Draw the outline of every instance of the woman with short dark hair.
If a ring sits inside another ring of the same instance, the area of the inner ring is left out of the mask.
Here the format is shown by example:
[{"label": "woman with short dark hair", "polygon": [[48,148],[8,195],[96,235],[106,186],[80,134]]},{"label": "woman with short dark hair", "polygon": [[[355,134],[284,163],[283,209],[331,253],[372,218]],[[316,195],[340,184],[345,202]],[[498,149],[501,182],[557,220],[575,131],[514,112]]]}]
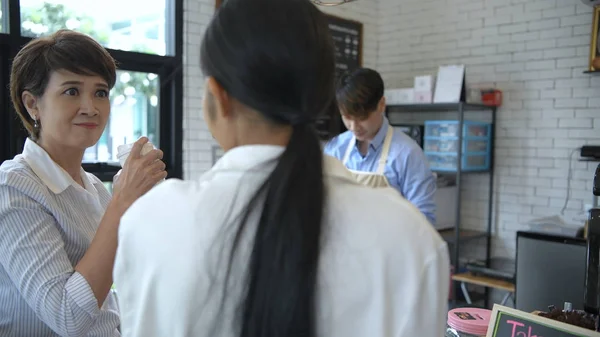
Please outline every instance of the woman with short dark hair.
[{"label": "woman with short dark hair", "polygon": [[110,291],[120,217],[135,200],[166,176],[161,150],[155,150],[143,156],[139,154],[147,139],[143,138],[136,143],[115,184],[112,198],[100,180],[81,168],[84,151],[97,143],[106,125],[110,112],[109,90],[115,85],[116,69],[114,60],[104,48],[87,35],[62,29],[49,36],[33,40],[21,49],[13,60],[10,81],[11,99],[18,115],[29,134],[22,153],[0,165],[0,336],[44,337],[51,336],[120,336],[118,329],[120,322],[116,299]]}]

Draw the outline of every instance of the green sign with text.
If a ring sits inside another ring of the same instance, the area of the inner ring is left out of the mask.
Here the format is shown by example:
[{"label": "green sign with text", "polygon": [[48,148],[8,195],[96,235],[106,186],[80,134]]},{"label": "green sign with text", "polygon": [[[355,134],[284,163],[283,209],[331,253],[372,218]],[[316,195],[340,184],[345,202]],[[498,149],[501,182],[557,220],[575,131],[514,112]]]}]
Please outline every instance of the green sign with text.
[{"label": "green sign with text", "polygon": [[494,305],[492,316],[486,337],[600,337],[600,333],[579,327],[567,324],[529,313],[498,305]]}]

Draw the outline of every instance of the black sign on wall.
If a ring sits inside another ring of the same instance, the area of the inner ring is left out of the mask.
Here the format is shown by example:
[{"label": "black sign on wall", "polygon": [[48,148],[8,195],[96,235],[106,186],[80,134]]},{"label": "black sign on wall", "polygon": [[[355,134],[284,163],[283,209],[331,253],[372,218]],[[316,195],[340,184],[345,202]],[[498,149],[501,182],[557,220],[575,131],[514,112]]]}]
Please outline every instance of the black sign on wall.
[{"label": "black sign on wall", "polygon": [[[336,58],[336,80],[344,72],[358,68],[362,66],[363,46],[363,24],[359,22],[330,15],[326,15],[335,48]],[[328,139],[333,137],[346,130],[341,120],[337,107],[334,103],[327,115],[323,116],[317,123],[317,129],[322,139]]]},{"label": "black sign on wall", "polygon": [[340,75],[346,71],[355,69],[362,66],[363,28],[362,23],[333,16],[327,15],[330,30],[336,50],[336,76]]}]

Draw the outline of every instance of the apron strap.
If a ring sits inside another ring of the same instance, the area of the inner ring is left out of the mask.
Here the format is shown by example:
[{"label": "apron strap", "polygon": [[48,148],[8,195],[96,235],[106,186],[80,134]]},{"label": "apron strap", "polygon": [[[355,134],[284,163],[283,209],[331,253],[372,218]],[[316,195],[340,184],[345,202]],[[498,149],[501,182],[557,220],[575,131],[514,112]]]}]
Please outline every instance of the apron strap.
[{"label": "apron strap", "polygon": [[390,148],[392,138],[394,129],[388,123],[388,127],[381,154],[380,156],[378,169],[377,170],[377,174],[382,175],[384,175],[385,167],[387,160]]},{"label": "apron strap", "polygon": [[343,158],[343,163],[345,167],[350,156],[350,154],[356,143],[356,139],[353,135],[346,150],[345,154]]}]

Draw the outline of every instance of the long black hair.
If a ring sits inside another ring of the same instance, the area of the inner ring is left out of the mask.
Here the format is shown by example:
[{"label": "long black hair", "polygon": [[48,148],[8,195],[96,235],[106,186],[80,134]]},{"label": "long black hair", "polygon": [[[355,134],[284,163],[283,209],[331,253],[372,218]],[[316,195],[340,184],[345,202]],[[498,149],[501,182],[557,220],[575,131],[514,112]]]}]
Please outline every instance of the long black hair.
[{"label": "long black hair", "polygon": [[[325,195],[322,171],[322,153],[318,137],[311,123],[320,114],[327,111],[335,100],[334,65],[334,49],[325,17],[309,0],[227,0],[218,10],[208,27],[201,48],[201,63],[204,74],[212,77],[233,97],[243,104],[259,112],[272,123],[293,126],[291,137],[274,170],[251,200],[242,216],[232,250],[233,257],[251,211],[259,206],[262,210],[255,236],[245,284],[244,295],[239,306],[239,337],[315,337],[315,298]],[[264,201],[262,205],[257,205],[257,200]]]}]

